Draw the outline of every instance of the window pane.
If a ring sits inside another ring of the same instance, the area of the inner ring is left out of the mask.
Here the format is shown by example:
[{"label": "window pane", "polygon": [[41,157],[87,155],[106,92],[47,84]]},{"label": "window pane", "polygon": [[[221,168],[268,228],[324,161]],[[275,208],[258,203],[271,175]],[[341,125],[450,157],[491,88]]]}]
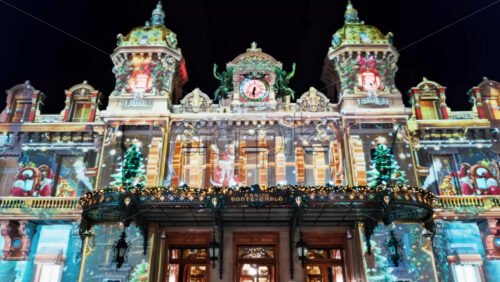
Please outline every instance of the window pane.
[{"label": "window pane", "polygon": [[77,102],[75,106],[75,109],[72,120],[74,122],[85,122],[89,120],[91,109],[91,103],[87,103]]},{"label": "window pane", "polygon": [[342,249],[334,249],[324,248],[318,249],[320,248],[317,248],[313,249],[308,249],[307,252],[307,257],[309,260],[320,259],[334,259],[334,260],[338,259],[342,259],[341,254]]},{"label": "window pane", "polygon": [[170,258],[173,259],[207,259],[207,249],[194,249],[184,248],[181,248],[177,249],[171,249],[170,252],[171,250]]},{"label": "window pane", "polygon": [[11,122],[27,122],[29,117],[31,106],[31,105],[32,104],[28,103],[17,102],[14,110],[14,114],[12,115]]},{"label": "window pane", "polygon": [[274,248],[257,247],[253,247],[251,248],[239,248],[238,253],[238,257],[241,258],[249,258],[253,259],[266,258],[274,258]]}]

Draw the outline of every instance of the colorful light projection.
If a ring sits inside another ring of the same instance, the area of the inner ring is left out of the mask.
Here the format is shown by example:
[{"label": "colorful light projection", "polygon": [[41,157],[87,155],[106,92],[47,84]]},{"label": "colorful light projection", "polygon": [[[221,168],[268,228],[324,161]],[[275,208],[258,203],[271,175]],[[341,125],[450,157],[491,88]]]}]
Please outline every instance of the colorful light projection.
[{"label": "colorful light projection", "polygon": [[370,70],[364,71],[359,73],[358,78],[358,82],[360,86],[363,90],[369,91],[373,91],[378,90],[381,86],[381,77],[376,70],[372,69],[374,70]]},{"label": "colorful light projection", "polygon": [[131,59],[131,64],[134,70],[132,72],[130,76],[128,84],[131,90],[135,92],[139,92],[143,93],[151,91],[152,87],[153,80],[151,74],[151,61],[152,63],[151,57],[145,58],[141,56],[134,56],[132,60]]}]

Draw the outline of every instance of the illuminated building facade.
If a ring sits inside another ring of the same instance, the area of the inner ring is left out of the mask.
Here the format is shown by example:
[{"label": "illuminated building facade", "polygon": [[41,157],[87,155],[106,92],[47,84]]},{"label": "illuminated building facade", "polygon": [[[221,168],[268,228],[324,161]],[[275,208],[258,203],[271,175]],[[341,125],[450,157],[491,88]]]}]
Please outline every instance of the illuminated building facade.
[{"label": "illuminated building facade", "polygon": [[161,3],[154,10],[150,21],[119,38],[112,56],[116,85],[106,109],[100,110],[101,93],[85,81],[66,90],[66,106],[58,116],[40,113],[44,94],[26,81],[7,90],[7,105],[0,116],[0,181],[1,281],[258,281],[500,281],[500,208],[499,163],[500,83],[486,79],[470,90],[472,110],[457,112],[446,106],[446,87],[425,78],[408,92],[411,108],[404,107],[402,94],[394,84],[399,54],[392,44],[392,33],[384,35],[376,27],[364,24],[349,1],[345,15],[345,25],[334,34],[323,67],[324,92],[312,87],[305,93],[297,93],[287,85],[294,75],[296,65],[286,66],[259,48],[255,42],[244,52],[213,73],[220,83],[213,96],[196,89],[182,96],[182,86],[189,78],[175,32],[166,28]]}]

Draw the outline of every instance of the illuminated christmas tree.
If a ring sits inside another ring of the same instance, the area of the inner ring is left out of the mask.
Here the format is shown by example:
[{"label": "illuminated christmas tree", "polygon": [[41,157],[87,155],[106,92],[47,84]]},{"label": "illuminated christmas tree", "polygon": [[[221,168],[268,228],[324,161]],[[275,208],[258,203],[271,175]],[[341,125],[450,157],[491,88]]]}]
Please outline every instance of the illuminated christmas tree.
[{"label": "illuminated christmas tree", "polygon": [[408,181],[405,178],[406,175],[404,171],[402,171],[394,158],[394,156],[390,148],[383,144],[378,144],[375,149],[375,151],[373,154],[372,163],[370,167],[371,170],[367,172],[369,176],[368,182],[368,186],[375,187],[379,185],[400,184],[404,184]]},{"label": "illuminated christmas tree", "polygon": [[132,282],[148,281],[149,271],[149,264],[143,259],[141,263],[135,266],[134,270],[129,281]]},{"label": "illuminated christmas tree", "polygon": [[451,175],[447,175],[449,176],[445,176],[441,185],[440,186],[440,194],[443,195],[447,196],[454,195],[456,194],[454,185],[453,184]]},{"label": "illuminated christmas tree", "polygon": [[371,281],[384,282],[395,281],[395,277],[391,274],[392,269],[389,265],[387,257],[383,253],[381,248],[377,246],[376,242],[372,240],[371,254],[368,254],[365,249],[366,268],[366,272],[368,280]]},{"label": "illuminated christmas tree", "polygon": [[110,183],[111,186],[120,187],[128,187],[137,186],[141,188],[146,186],[146,178],[144,166],[142,162],[142,154],[139,148],[133,143],[128,149],[124,160],[119,166],[116,171],[116,173],[110,176],[115,180]]}]

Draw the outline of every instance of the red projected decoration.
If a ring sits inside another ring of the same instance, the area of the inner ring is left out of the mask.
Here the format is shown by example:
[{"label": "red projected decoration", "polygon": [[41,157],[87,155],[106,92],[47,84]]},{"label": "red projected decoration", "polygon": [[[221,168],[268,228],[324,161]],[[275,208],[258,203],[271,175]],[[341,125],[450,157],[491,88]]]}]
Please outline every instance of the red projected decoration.
[{"label": "red projected decoration", "polygon": [[380,75],[376,72],[377,71],[373,69],[371,70],[364,71],[359,73],[358,78],[358,83],[359,85],[363,90],[370,91],[378,90],[380,88],[381,84],[381,79]]},{"label": "red projected decoration", "polygon": [[131,63],[134,69],[130,77],[129,82],[129,86],[133,91],[138,92],[150,92],[152,84],[152,78],[150,73],[151,65],[151,58],[144,58],[140,56],[136,56],[132,59]]}]

